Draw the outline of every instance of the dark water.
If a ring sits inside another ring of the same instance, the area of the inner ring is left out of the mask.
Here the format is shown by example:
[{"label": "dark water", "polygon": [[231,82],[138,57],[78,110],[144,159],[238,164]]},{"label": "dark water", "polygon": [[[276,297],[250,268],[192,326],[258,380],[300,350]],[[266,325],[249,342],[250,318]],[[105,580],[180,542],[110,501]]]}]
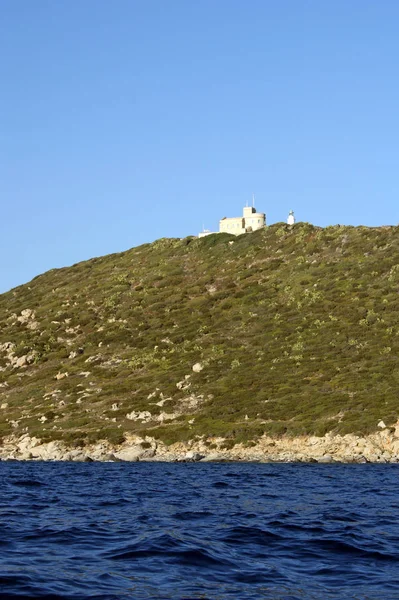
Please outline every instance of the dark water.
[{"label": "dark water", "polygon": [[0,464],[0,598],[124,599],[206,599],[326,599],[335,598],[382,599],[399,598],[399,465],[175,464],[4,463]]}]

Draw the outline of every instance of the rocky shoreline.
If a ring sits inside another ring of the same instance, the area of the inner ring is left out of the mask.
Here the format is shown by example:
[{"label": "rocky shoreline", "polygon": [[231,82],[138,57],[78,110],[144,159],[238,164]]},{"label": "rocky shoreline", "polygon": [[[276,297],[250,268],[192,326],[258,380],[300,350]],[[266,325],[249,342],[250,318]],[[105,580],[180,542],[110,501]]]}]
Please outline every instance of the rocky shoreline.
[{"label": "rocky shoreline", "polygon": [[399,424],[394,428],[385,428],[373,434],[362,437],[350,434],[344,436],[327,434],[323,437],[307,436],[293,438],[287,437],[273,438],[264,436],[250,447],[238,444],[229,449],[224,448],[224,439],[204,439],[178,443],[168,446],[150,437],[127,436],[126,441],[120,445],[113,445],[105,440],[83,447],[71,447],[61,440],[42,443],[40,439],[25,434],[20,437],[9,436],[3,440],[3,444],[0,448],[0,461],[18,460],[91,462],[95,461],[134,462],[138,461],[155,462],[222,462],[226,461],[265,462],[306,462],[329,463],[335,462],[350,463],[399,463]]}]

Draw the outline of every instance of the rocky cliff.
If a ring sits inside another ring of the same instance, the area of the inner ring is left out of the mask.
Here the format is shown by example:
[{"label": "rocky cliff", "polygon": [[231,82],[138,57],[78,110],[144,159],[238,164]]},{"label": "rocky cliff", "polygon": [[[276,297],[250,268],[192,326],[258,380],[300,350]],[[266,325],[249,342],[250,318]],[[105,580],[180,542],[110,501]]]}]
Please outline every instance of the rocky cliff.
[{"label": "rocky cliff", "polygon": [[144,462],[162,461],[185,462],[247,461],[266,462],[309,462],[330,463],[334,462],[357,463],[399,463],[399,423],[393,433],[387,429],[365,436],[349,434],[342,436],[329,433],[322,437],[312,436],[299,436],[294,438],[287,436],[273,437],[263,436],[249,447],[245,444],[236,444],[226,450],[224,438],[196,439],[176,443],[168,446],[158,440],[147,436],[143,438],[128,434],[122,444],[116,445],[104,440],[81,447],[70,446],[61,440],[42,443],[40,439],[24,434],[20,437],[10,436],[4,439],[0,452],[0,460],[37,460],[87,462],[96,461]]}]

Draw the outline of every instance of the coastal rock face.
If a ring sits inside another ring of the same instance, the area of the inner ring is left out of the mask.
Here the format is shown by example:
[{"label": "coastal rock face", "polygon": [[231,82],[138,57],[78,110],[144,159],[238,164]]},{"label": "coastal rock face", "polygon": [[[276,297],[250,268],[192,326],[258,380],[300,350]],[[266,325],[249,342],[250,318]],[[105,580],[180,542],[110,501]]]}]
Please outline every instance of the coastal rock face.
[{"label": "coastal rock face", "polygon": [[192,462],[197,462],[203,459],[204,457],[204,455],[198,452],[197,452],[190,450],[191,451],[187,452],[184,459],[187,461]]},{"label": "coastal rock face", "polygon": [[151,449],[145,449],[140,445],[135,446],[130,446],[123,448],[119,451],[114,454],[119,459],[125,461],[134,462],[140,460],[144,460],[152,458],[155,456],[155,450]]},{"label": "coastal rock face", "polygon": [[[263,436],[256,444],[249,447],[239,444],[228,449],[224,448],[224,439],[213,439],[191,440],[185,443],[181,442],[168,446],[159,441],[146,437],[132,436],[120,445],[113,445],[106,441],[102,441],[79,448],[73,448],[61,441],[41,443],[40,439],[25,434],[19,438],[12,436],[6,438],[0,449],[0,459],[62,461],[123,461],[127,462],[148,461],[178,461],[189,462],[246,461],[269,462],[309,462],[328,463],[339,462],[352,463],[379,462],[377,463],[399,462],[399,437],[386,429],[365,437],[350,435],[343,436],[328,434],[322,437],[308,436],[293,438],[286,437],[274,438]],[[211,444],[218,449],[210,449]]]}]

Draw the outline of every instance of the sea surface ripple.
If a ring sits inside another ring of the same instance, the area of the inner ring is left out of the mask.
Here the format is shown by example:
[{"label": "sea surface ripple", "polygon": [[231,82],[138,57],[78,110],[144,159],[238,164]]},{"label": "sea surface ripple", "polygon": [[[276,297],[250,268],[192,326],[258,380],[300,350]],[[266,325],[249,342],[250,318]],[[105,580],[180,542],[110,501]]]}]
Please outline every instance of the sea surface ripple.
[{"label": "sea surface ripple", "polygon": [[1,462],[0,467],[0,599],[23,598],[79,600],[89,599],[263,599],[399,599],[399,465],[138,463],[79,463]]}]

